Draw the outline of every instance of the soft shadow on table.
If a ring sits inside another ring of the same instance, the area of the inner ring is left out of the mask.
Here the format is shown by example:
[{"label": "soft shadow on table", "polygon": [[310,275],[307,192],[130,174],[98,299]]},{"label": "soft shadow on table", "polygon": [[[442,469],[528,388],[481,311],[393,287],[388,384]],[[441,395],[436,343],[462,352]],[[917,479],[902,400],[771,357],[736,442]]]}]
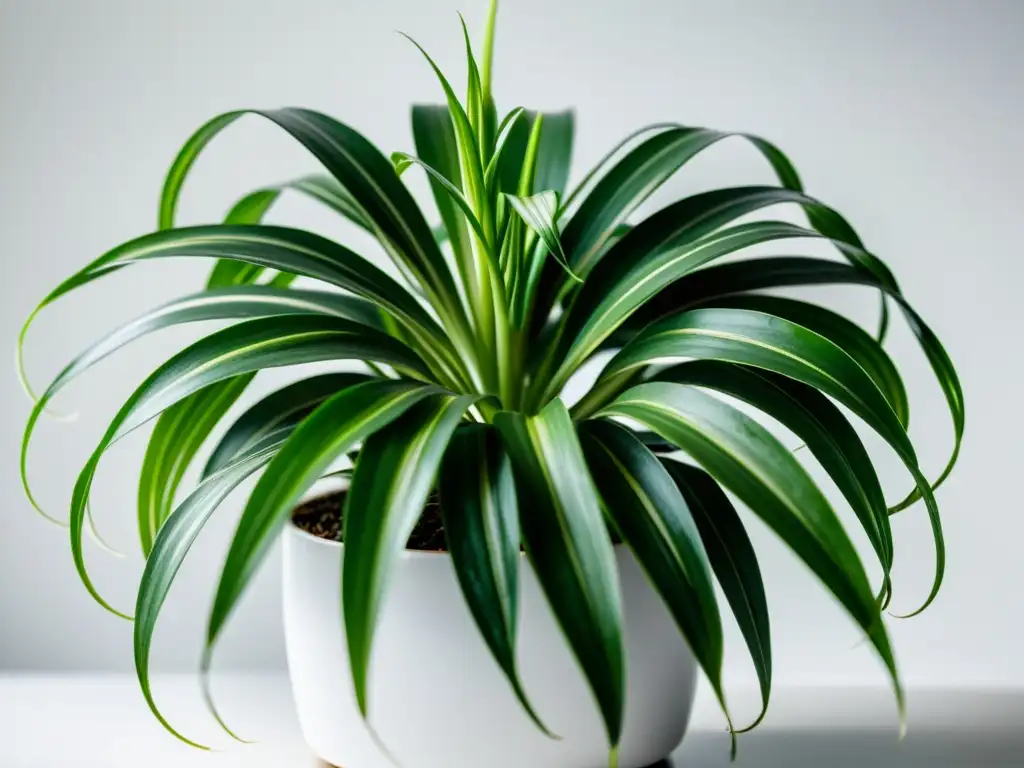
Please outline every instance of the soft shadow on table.
[{"label": "soft shadow on table", "polygon": [[[730,763],[728,741],[725,734],[701,732],[690,734],[682,747],[671,760],[662,761],[648,768],[725,768],[729,766],[759,768],[1008,768],[1024,766],[1024,736],[1002,732],[949,733],[917,731],[900,743],[891,730],[881,731],[844,729],[832,731],[813,731],[791,730],[748,734],[741,742],[736,763]],[[318,768],[331,768],[321,763]]]}]

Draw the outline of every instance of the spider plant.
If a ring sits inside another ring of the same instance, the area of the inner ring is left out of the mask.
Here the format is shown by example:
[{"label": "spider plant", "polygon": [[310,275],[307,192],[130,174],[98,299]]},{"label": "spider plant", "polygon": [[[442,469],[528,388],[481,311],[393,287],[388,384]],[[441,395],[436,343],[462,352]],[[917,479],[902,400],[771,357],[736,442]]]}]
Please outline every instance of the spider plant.
[{"label": "spider plant", "polygon": [[[902,716],[902,690],[882,613],[892,596],[890,516],[922,500],[930,520],[936,555],[933,586],[918,611],[931,603],[942,581],[945,549],[934,494],[955,465],[965,421],[962,393],[955,369],[935,334],[906,300],[893,275],[839,212],[805,193],[793,164],[779,148],[760,137],[671,123],[646,127],[627,137],[567,192],[574,125],[573,112],[498,111],[491,89],[495,7],[493,3],[479,60],[464,29],[468,79],[463,101],[427,53],[446,103],[411,109],[415,153],[384,154],[349,125],[309,109],[242,110],[219,115],[194,132],[172,164],[163,188],[157,231],[119,245],[62,282],[34,310],[19,339],[19,372],[24,335],[36,313],[70,292],[139,262],[188,256],[214,262],[206,289],[159,307],[107,335],[77,356],[35,400],[22,444],[21,479],[35,508],[25,460],[33,428],[53,398],[82,372],[142,335],[175,325],[210,320],[237,321],[187,346],[152,373],[123,404],[76,479],[68,524],[76,570],[95,601],[120,616],[91,583],[82,548],[94,475],[108,446],[154,419],[138,487],[138,529],[146,562],[134,614],[135,660],[142,691],[156,718],[182,738],[159,712],[148,685],[150,646],[161,605],[190,546],[223,499],[247,477],[262,471],[238,519],[209,617],[203,672],[237,602],[303,493],[348,454],[355,457],[344,509],[343,616],[358,707],[368,712],[367,668],[388,577],[433,489],[439,486],[448,547],[469,609],[511,688],[532,715],[516,666],[517,560],[521,543],[596,700],[613,754],[624,722],[623,621],[612,542],[628,546],[661,596],[729,718],[722,682],[723,634],[715,578],[742,632],[759,682],[764,714],[772,683],[769,613],[757,559],[732,498],[739,500],[776,532],[859,624],[889,673]],[[179,227],[175,217],[180,191],[200,153],[220,132],[247,114],[272,122],[318,159],[327,173],[258,189],[241,198],[221,224]],[[948,461],[935,478],[924,475],[908,432],[908,398],[899,371],[882,346],[891,307],[899,311],[928,359],[952,415],[955,439]],[[751,143],[773,170],[779,184],[723,188],[682,198],[639,220],[637,207],[695,156],[730,136]],[[308,231],[261,223],[269,208],[285,192],[310,196],[371,235],[396,268],[390,273],[346,246]],[[243,411],[216,441],[194,490],[178,500],[184,475],[259,370],[341,359],[365,361],[368,373],[328,373],[293,382]],[[737,400],[782,423],[829,475],[862,526],[880,575],[875,587],[834,509],[791,451]],[[765,293],[767,289],[824,284],[866,285],[881,295],[881,324],[875,336],[823,306]],[[877,433],[903,462],[912,489],[902,500],[888,501],[851,417]],[[441,224],[432,228],[401,178],[425,171]],[[595,383],[574,405],[560,395],[582,367],[603,363]],[[794,239],[827,241],[837,259],[786,255]],[[748,216],[784,205],[802,209],[807,225]],[[738,259],[748,247],[777,245],[780,255]]]}]

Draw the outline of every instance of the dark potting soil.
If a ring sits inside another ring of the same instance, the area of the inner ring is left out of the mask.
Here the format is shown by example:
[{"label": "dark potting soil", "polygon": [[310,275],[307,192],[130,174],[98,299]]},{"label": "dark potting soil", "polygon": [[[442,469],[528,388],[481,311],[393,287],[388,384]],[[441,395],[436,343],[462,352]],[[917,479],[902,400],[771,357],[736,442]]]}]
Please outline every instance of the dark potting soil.
[{"label": "dark potting soil", "polygon": [[[324,496],[315,498],[298,507],[293,515],[293,521],[300,529],[314,536],[335,541],[342,541],[342,536],[344,492],[337,492]],[[407,543],[407,549],[413,550],[443,552],[447,550],[442,521],[441,511],[436,494],[431,494],[423,513]]]}]

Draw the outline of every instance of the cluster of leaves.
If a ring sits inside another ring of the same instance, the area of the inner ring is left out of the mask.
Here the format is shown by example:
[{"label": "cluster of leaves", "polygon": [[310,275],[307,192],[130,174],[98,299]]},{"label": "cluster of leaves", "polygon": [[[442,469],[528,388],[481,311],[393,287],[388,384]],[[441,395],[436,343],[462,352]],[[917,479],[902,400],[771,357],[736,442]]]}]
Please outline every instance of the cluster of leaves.
[{"label": "cluster of leaves", "polygon": [[[148,676],[150,645],[160,608],[188,550],[217,506],[242,480],[262,470],[237,523],[209,619],[204,673],[226,620],[301,496],[345,455],[358,452],[344,509],[343,612],[359,708],[368,712],[367,672],[374,630],[391,571],[435,483],[440,487],[447,543],[466,599],[484,639],[527,711],[542,729],[516,670],[517,565],[521,543],[599,705],[613,752],[622,730],[626,670],[613,534],[628,546],[665,602],[728,715],[722,686],[723,632],[713,579],[717,579],[747,643],[767,708],[771,683],[769,615],[756,556],[726,488],[769,525],[815,573],[866,633],[903,697],[882,613],[891,598],[892,514],[922,499],[931,519],[937,556],[931,603],[943,577],[944,547],[934,494],[956,462],[964,421],[962,393],[954,368],[936,336],[905,300],[892,274],[838,212],[804,193],[793,165],[777,147],[755,136],[739,135],[763,154],[779,184],[718,189],[679,200],[632,224],[637,206],[696,155],[732,134],[668,123],[645,128],[619,144],[567,195],[574,115],[511,110],[500,122],[490,88],[494,16],[492,7],[480,68],[465,35],[469,75],[464,104],[428,56],[446,95],[446,105],[412,108],[416,153],[385,156],[351,127],[306,108],[251,112],[283,129],[315,156],[329,173],[257,190],[240,199],[220,225],[175,227],[175,207],[189,170],[211,139],[248,112],[223,113],[200,128],[184,146],[166,178],[157,231],[116,247],[51,291],[31,317],[66,293],[137,262],[182,256],[216,260],[206,290],[165,305],[110,333],[71,362],[36,401],[26,429],[20,466],[28,498],[27,448],[33,428],[53,397],[83,371],[142,335],[183,322],[236,320],[176,354],[141,384],[116,415],[74,485],[69,524],[75,566],[91,595],[117,614],[91,583],[82,554],[91,487],[100,458],[113,442],[155,418],[138,489],[138,527],[146,562],[135,613],[135,658],[141,686],[154,713],[174,733],[153,702]],[[891,304],[899,309],[922,348],[948,401],[956,447],[936,480],[925,478],[908,435],[908,399],[899,372],[881,345]],[[349,248],[311,232],[260,223],[286,190],[315,198],[372,235],[399,271],[397,280]],[[259,370],[327,360],[366,360],[370,374],[326,373],[292,383],[242,412],[215,444],[195,489],[175,503],[186,470]],[[712,392],[745,402],[797,434],[855,512],[882,570],[877,591],[833,509],[794,455],[753,418]],[[877,338],[820,305],[764,294],[762,289],[831,283],[868,285],[882,294],[882,327]],[[907,498],[890,506],[848,411],[891,445],[915,484]],[[843,260],[780,255],[716,262],[757,244],[785,243],[795,238],[826,240]],[[442,224],[432,229],[399,177],[415,165],[426,172]],[[571,409],[558,397],[570,378],[599,353],[612,353],[593,386]],[[735,220],[782,203],[801,207],[809,224]],[[317,281],[319,288],[293,288],[296,277]]]}]

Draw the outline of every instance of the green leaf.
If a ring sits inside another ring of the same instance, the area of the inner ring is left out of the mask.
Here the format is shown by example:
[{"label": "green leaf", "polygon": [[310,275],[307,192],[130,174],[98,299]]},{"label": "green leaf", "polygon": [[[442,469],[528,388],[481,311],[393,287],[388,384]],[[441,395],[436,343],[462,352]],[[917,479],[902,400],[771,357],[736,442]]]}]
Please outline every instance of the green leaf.
[{"label": "green leaf", "polygon": [[673,460],[661,459],[684,497],[698,529],[711,565],[733,612],[751,656],[759,682],[763,710],[752,724],[735,732],[740,733],[751,730],[763,720],[770,700],[772,669],[769,613],[757,557],[739,516],[727,496],[715,480],[702,470]]},{"label": "green leaf", "polygon": [[342,372],[322,374],[297,381],[271,393],[250,407],[238,417],[220,439],[210,455],[202,471],[202,480],[217,473],[266,436],[283,428],[293,427],[303,420],[328,398],[344,389],[375,379],[364,374]]},{"label": "green leaf", "polygon": [[834,397],[863,419],[897,452],[924,497],[928,509],[936,551],[935,575],[929,596],[916,613],[930,605],[941,585],[945,564],[945,550],[938,508],[927,481],[919,469],[915,452],[907,434],[877,386],[857,362],[827,338],[779,317],[744,309],[704,308],[673,315],[654,324],[624,348],[609,364],[601,376],[626,375],[630,370],[653,361],[672,357],[722,361],[755,366],[793,378]]},{"label": "green leaf", "polygon": [[862,565],[853,546],[833,510],[801,465],[769,432],[734,407],[690,386],[656,381],[631,388],[599,415],[632,419],[666,438],[683,450],[768,524],[823,582],[865,632],[890,673],[903,723],[904,709],[903,694],[887,633]]},{"label": "green leaf", "polygon": [[[458,145],[447,105],[415,105],[412,109],[412,128],[417,153],[424,162],[436,171],[455,188],[461,191],[462,184]],[[432,193],[445,230],[450,241],[459,266],[472,263],[472,244],[465,220],[459,213],[446,185],[432,175],[429,179]]]},{"label": "green leaf", "polygon": [[[750,134],[737,134],[676,125],[650,126],[660,131],[632,149],[597,183],[566,226],[564,242],[572,267],[584,276],[605,253],[614,232],[641,203],[683,165],[703,150],[730,136],[739,136],[750,142],[767,160],[784,188],[795,193],[803,192],[798,172],[783,152],[771,143]],[[801,205],[812,227],[823,236],[863,249],[863,244],[850,224],[837,212],[809,199]],[[534,327],[539,328],[547,318],[564,278],[549,270],[543,278]],[[888,320],[887,307],[883,297],[879,340],[883,339]],[[600,163],[599,168],[623,146],[649,129],[641,129],[619,145]],[[886,268],[880,277],[892,277]],[[583,187],[597,169],[586,178]]]},{"label": "green leaf", "polygon": [[709,388],[742,400],[774,418],[801,439],[844,496],[857,516],[878,557],[884,573],[883,592],[888,593],[893,556],[892,534],[883,491],[869,455],[855,430],[841,411],[824,395],[813,387],[787,377],[755,368],[710,360],[702,360],[671,367],[654,375],[656,380],[683,383]]},{"label": "green leaf", "polygon": [[[571,162],[574,130],[574,112],[570,110],[562,112],[541,112],[528,111],[512,123],[502,158],[497,168],[498,188],[501,192],[528,195],[552,189],[560,194],[564,190]],[[528,189],[520,191],[519,184],[530,136],[539,117],[543,123],[536,156],[535,168],[531,174],[531,183]]]},{"label": "green leaf", "polygon": [[546,191],[527,197],[512,195],[504,195],[510,204],[530,228],[541,240],[551,255],[569,274],[577,282],[583,282],[572,270],[566,260],[559,237],[556,215],[558,208],[558,194],[553,191]]},{"label": "green leaf", "polygon": [[[80,577],[90,593],[100,604],[119,615],[96,591],[86,571],[82,549],[82,529],[93,479],[103,453],[114,442],[186,397],[215,382],[267,368],[328,360],[369,358],[415,368],[419,366],[415,354],[395,339],[342,319],[310,315],[295,315],[246,321],[206,337],[171,358],[146,379],[120,409],[78,477],[73,494],[70,516],[72,554]],[[32,430],[46,401],[42,399],[31,412],[22,446],[21,471],[26,493],[32,498],[27,481],[27,450]]]},{"label": "green leaf", "polygon": [[[358,206],[344,188],[333,178],[323,175],[311,175],[284,183],[255,190],[239,200],[229,212],[225,219],[224,224],[259,224],[270,208],[285,191],[294,190],[322,203],[372,235],[372,226],[364,217]],[[208,283],[209,289],[254,282],[263,270],[259,267],[231,260],[222,260],[215,266]],[[160,229],[170,229],[174,227],[167,225]]]},{"label": "green leaf", "polygon": [[530,704],[520,679],[515,656],[515,644],[518,608],[518,578],[520,551],[520,537],[517,500],[510,461],[496,432],[486,425],[472,425],[459,430],[452,438],[444,457],[440,477],[440,495],[445,534],[455,571],[465,599],[484,640],[508,680],[525,711],[539,728],[551,735]]},{"label": "green leaf", "polygon": [[298,426],[269,465],[250,496],[235,532],[222,571],[208,624],[206,649],[203,662],[204,671],[209,668],[214,645],[237,602],[296,503],[331,464],[358,443],[394,421],[416,403],[439,392],[439,388],[406,382],[379,380],[350,387],[329,398]]},{"label": "green leaf", "polygon": [[390,156],[397,172],[400,176],[410,165],[417,165],[425,170],[433,185],[439,185],[441,189],[461,211],[460,219],[468,222],[482,242],[488,247],[490,247],[483,229],[472,208],[459,189],[438,170],[417,157],[401,152],[395,152]]},{"label": "green leaf", "polygon": [[254,114],[266,118],[286,131],[312,153],[347,191],[392,258],[411,272],[425,289],[437,299],[438,307],[454,313],[450,319],[459,321],[458,294],[442,255],[431,235],[430,230],[410,194],[396,177],[388,160],[368,141],[352,128],[325,115],[306,109],[288,108],[268,111],[244,110],[226,113],[209,121],[191,137],[179,154],[168,174],[161,200],[161,226],[171,226],[180,192],[189,171],[203,148],[224,128],[245,114]]},{"label": "green leaf", "polygon": [[220,421],[242,394],[255,375],[251,372],[212,384],[178,402],[160,414],[150,435],[139,476],[137,499],[138,528],[143,556],[149,556],[157,532],[171,512],[177,491],[192,460]]},{"label": "green leaf", "polygon": [[72,290],[131,263],[156,258],[194,257],[219,259],[228,258],[321,280],[346,289],[385,308],[399,320],[419,350],[428,356],[440,375],[461,381],[465,377],[458,371],[462,367],[444,332],[415,299],[398,283],[362,257],[334,242],[308,232],[280,227],[215,225],[185,228],[153,233],[121,245],[98,258],[60,285],[45,298],[26,322],[25,331],[40,310]]},{"label": "green leaf", "polygon": [[280,448],[289,432],[285,429],[268,434],[223,466],[219,472],[208,477],[177,507],[160,529],[140,582],[134,627],[134,651],[136,671],[143,695],[151,711],[163,726],[176,737],[194,747],[207,748],[184,736],[171,725],[157,707],[150,685],[149,668],[150,650],[158,616],[175,577],[191,546],[214,511],[241,482],[267,464]]},{"label": "green leaf", "polygon": [[559,399],[553,401],[535,417],[503,411],[493,419],[513,463],[523,540],[539,582],[596,698],[613,750],[621,737],[625,692],[625,669],[622,629],[622,608],[614,550],[569,413]]},{"label": "green leaf", "polygon": [[755,310],[783,318],[827,338],[851,356],[868,374],[885,397],[905,429],[909,423],[909,407],[906,390],[901,377],[895,365],[880,343],[857,325],[844,317],[822,306],[789,298],[763,295],[725,297],[714,301],[714,306]]},{"label": "green leaf", "polygon": [[[870,272],[849,265],[822,259],[803,257],[771,257],[714,266],[696,272],[662,290],[629,319],[630,327],[622,336],[628,338],[655,319],[671,312],[705,303],[722,296],[760,289],[811,285],[850,284],[874,287],[885,293],[899,305],[910,329],[924,352],[947,401],[954,427],[954,446],[942,472],[930,485],[934,492],[950,474],[958,459],[965,423],[963,391],[953,363],[936,335],[899,292]],[[893,507],[893,511],[902,510],[921,498],[916,488],[901,502]]]},{"label": "green leaf", "polygon": [[534,176],[533,193],[551,190],[560,195],[564,193],[568,180],[571,165],[574,136],[575,113],[572,109],[560,112],[543,113],[543,127],[537,157],[536,170]]},{"label": "green leaf", "polygon": [[669,474],[651,451],[625,428],[609,421],[583,422],[580,427],[581,441],[589,469],[600,494],[605,512],[620,536],[630,548],[652,584],[661,596],[706,675],[732,729],[721,678],[724,648],[722,627],[706,554],[689,508]]},{"label": "green leaf", "polygon": [[460,397],[440,396],[429,399],[368,438],[360,453],[345,502],[344,517],[342,584],[342,604],[354,690],[360,710],[365,719],[368,712],[367,676],[373,639],[381,605],[396,561],[401,554],[422,512],[449,439],[470,406],[479,396],[466,395]]},{"label": "green leaf", "polygon": [[147,334],[181,324],[217,320],[268,317],[302,314],[321,315],[346,319],[383,332],[384,328],[378,308],[369,302],[336,292],[284,289],[260,285],[240,285],[227,288],[213,289],[172,301],[112,331],[74,358],[51,383],[43,397],[48,400],[86,370],[131,342]]}]

